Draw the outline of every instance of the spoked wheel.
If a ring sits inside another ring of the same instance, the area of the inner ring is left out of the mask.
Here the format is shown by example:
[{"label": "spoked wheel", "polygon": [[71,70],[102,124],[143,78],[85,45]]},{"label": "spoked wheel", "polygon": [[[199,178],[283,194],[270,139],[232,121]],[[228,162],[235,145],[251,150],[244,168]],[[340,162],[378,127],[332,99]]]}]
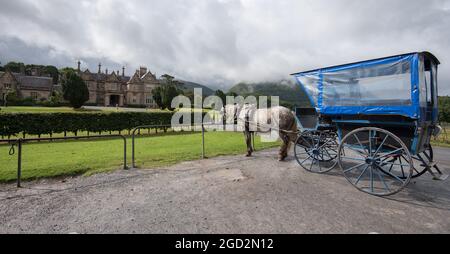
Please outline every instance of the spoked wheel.
[{"label": "spoked wheel", "polygon": [[392,133],[382,129],[376,128],[368,127],[355,130],[346,135],[339,146],[338,159],[339,165],[348,181],[359,190],[377,196],[388,196],[399,192],[409,183],[413,175],[414,168],[410,152],[402,140]]},{"label": "spoked wheel", "polygon": [[336,165],[337,161],[336,162],[338,146],[336,134],[332,132],[312,131],[314,132],[305,132],[301,134],[296,141],[294,149],[295,157],[298,163],[306,170],[310,172],[317,173],[324,173],[328,172],[333,169]]}]

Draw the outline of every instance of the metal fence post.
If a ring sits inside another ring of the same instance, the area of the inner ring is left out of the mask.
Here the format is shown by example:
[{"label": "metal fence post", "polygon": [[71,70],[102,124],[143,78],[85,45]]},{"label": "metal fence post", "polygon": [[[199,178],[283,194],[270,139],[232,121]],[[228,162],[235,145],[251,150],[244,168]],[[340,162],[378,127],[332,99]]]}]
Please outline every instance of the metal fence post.
[{"label": "metal fence post", "polygon": [[131,147],[132,151],[132,167],[133,169],[136,168],[135,161],[135,134],[134,136],[135,132],[136,129],[134,129],[132,133],[132,149]]},{"label": "metal fence post", "polygon": [[127,164],[127,145],[126,138],[127,137],[123,136],[122,137],[124,141],[124,170],[128,169]]},{"label": "metal fence post", "polygon": [[21,183],[22,159],[22,139],[19,139],[18,142],[18,162],[17,179],[17,187],[19,188],[21,187]]},{"label": "metal fence post", "polygon": [[202,159],[205,159],[205,132],[204,125],[203,122],[201,126],[202,130]]},{"label": "metal fence post", "polygon": [[256,137],[255,132],[253,132],[252,135],[252,141],[253,151],[255,152],[256,151],[255,140],[255,135]]}]

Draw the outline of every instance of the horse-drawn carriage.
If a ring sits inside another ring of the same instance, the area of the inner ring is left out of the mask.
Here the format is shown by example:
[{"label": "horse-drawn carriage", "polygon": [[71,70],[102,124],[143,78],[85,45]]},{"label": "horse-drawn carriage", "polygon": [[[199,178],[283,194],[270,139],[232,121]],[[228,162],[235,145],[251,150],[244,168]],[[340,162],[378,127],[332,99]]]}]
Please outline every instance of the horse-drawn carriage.
[{"label": "horse-drawn carriage", "polygon": [[435,179],[444,180],[448,177],[444,175],[433,160],[433,150],[429,142],[433,135],[438,135],[441,129],[438,125],[437,67],[440,63],[435,56],[427,52],[400,55],[292,74],[307,94],[313,106],[312,108],[297,108],[296,112],[300,133],[294,148],[296,159],[301,166],[310,172],[325,173],[339,165],[348,181],[358,189],[373,195],[384,196],[395,194],[404,188],[412,179],[429,171]]}]

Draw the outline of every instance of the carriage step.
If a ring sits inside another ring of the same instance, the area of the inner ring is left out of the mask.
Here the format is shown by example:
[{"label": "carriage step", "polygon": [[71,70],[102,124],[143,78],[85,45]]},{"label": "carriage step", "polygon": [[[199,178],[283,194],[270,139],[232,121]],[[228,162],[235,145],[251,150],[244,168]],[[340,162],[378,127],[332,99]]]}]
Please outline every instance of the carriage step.
[{"label": "carriage step", "polygon": [[[443,174],[440,169],[439,169],[437,165],[438,163],[437,161],[433,161],[428,164],[428,171],[432,174],[433,178],[433,180],[440,181],[444,181],[448,179],[449,175],[447,174]],[[433,169],[437,171],[437,173],[435,173],[434,174]]]},{"label": "carriage step", "polygon": [[448,179],[449,175],[447,174],[438,174],[440,175],[435,175],[433,176],[433,180],[440,181],[444,181]]},{"label": "carriage step", "polygon": [[428,166],[430,169],[435,167],[438,163],[437,161],[432,161],[434,162],[430,162],[428,165]]}]

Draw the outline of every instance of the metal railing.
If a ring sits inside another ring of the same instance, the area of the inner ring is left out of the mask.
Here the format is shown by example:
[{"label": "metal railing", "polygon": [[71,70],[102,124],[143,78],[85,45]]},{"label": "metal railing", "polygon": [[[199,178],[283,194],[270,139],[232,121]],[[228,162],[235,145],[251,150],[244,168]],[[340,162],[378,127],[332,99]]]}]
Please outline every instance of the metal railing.
[{"label": "metal railing", "polygon": [[[201,149],[201,159],[205,159],[206,155],[205,148],[205,131],[206,133],[205,127],[217,126],[222,128],[218,128],[223,130],[224,126],[223,124],[219,123],[203,123],[199,125],[178,125],[174,126],[168,125],[147,125],[139,126],[134,128],[131,133],[132,143],[131,151],[132,163],[131,162],[132,166],[133,169],[137,168],[136,163],[136,150],[135,146],[136,132],[143,129],[156,128],[173,128],[188,129],[195,132],[196,130],[201,129],[202,136]],[[254,151],[256,151],[255,146],[255,135],[256,134],[252,133],[252,147]]]},{"label": "metal railing", "polygon": [[194,130],[194,131],[201,128],[202,138],[202,144],[201,148],[202,154],[201,158],[204,159],[205,157],[205,126],[211,126],[218,125],[220,124],[207,123],[209,124],[193,125],[179,125],[175,126],[167,125],[144,125],[133,128],[131,133],[132,141],[132,146],[131,150],[132,158],[132,168],[136,168],[135,151],[135,146],[136,132],[142,129],[157,128],[171,128],[190,129],[190,131]]},{"label": "metal railing", "polygon": [[21,187],[22,167],[22,146],[24,143],[36,141],[61,141],[87,139],[95,139],[118,138],[122,138],[124,142],[124,159],[123,168],[124,170],[128,169],[127,164],[127,143],[125,135],[98,135],[96,136],[89,136],[67,137],[43,138],[34,138],[24,139],[20,138],[15,140],[0,140],[0,143],[6,143],[11,145],[9,153],[11,156],[15,154],[15,146],[17,145],[18,152],[17,175],[17,187],[19,188]]},{"label": "metal railing", "polygon": [[[34,138],[0,139],[0,144],[4,143],[12,145],[9,152],[11,156],[15,154],[15,146],[17,146],[17,183],[17,187],[21,188],[22,170],[22,152],[23,144],[31,142],[44,141],[58,141],[96,139],[122,138],[124,142],[123,165],[124,170],[128,169],[127,164],[127,139],[125,135],[119,135],[105,135],[85,136],[63,137]],[[214,126],[223,127],[223,124],[219,123],[204,123],[200,125],[179,125],[175,126],[167,125],[146,125],[135,127],[131,133],[132,145],[131,149],[132,157],[132,168],[136,168],[136,160],[135,156],[136,152],[135,144],[136,134],[139,130],[156,128],[173,129],[177,128],[185,130],[188,129],[192,132],[200,129],[202,142],[201,143],[201,159],[206,159],[205,148],[205,126]],[[254,133],[252,133],[252,146],[255,151],[255,140]]]}]

